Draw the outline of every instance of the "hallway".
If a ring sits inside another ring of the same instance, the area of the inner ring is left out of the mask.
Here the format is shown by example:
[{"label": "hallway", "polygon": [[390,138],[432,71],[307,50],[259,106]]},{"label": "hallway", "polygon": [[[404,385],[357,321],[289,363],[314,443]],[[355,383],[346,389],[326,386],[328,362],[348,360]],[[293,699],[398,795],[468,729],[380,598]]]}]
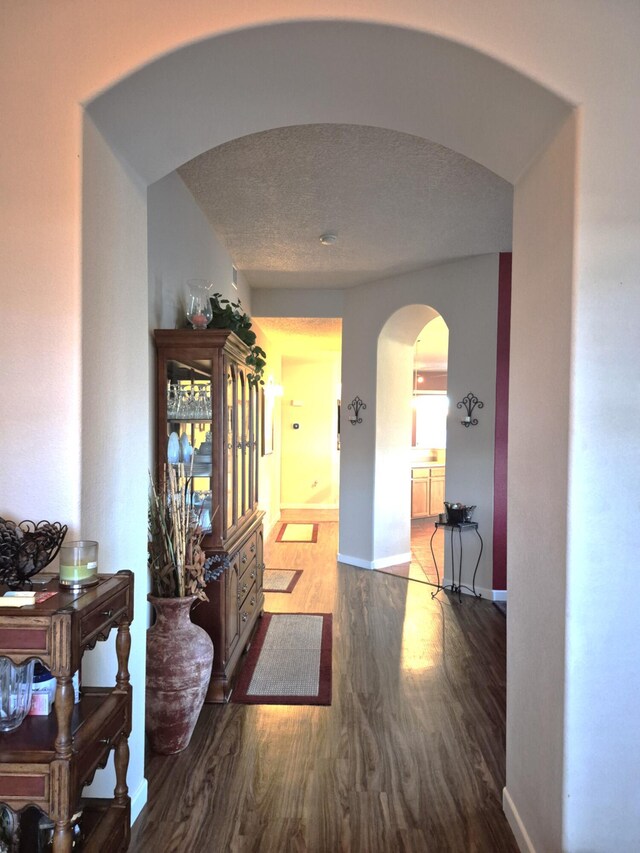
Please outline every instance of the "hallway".
[{"label": "hallway", "polygon": [[266,566],[304,569],[292,594],[266,593],[267,612],[333,612],[333,704],[329,707],[205,705],[189,749],[174,757],[150,756],[148,763],[149,800],[132,833],[131,851],[250,851],[272,853],[291,851],[381,853],[404,851],[443,853],[507,853],[518,851],[500,805],[504,780],[505,657],[505,619],[491,603],[465,598],[461,606],[442,593],[434,600],[429,586],[391,575],[336,564],[337,522],[321,520],[316,544],[276,543],[277,525],[266,546]]}]

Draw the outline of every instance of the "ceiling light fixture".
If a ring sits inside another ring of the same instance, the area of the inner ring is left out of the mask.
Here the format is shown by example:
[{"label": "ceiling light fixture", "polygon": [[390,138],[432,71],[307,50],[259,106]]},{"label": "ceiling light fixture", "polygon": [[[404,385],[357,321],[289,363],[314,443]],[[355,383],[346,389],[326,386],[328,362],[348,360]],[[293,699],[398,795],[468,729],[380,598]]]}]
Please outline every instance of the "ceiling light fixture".
[{"label": "ceiling light fixture", "polygon": [[325,246],[334,245],[337,241],[337,235],[332,233],[325,233],[320,236],[320,240],[321,244]]}]

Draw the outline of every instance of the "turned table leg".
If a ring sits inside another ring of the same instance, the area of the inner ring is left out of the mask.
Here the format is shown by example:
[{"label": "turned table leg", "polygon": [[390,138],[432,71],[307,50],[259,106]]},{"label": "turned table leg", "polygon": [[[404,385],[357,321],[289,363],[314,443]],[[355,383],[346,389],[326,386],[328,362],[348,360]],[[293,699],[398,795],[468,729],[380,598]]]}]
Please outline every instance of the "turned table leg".
[{"label": "turned table leg", "polygon": [[57,682],[54,707],[57,721],[57,736],[55,742],[56,757],[64,759],[70,758],[72,754],[72,742],[71,721],[74,704],[74,690],[71,676],[59,676]]},{"label": "turned table leg", "polygon": [[73,841],[72,836],[72,829],[70,821],[56,821],[53,838],[53,853],[71,853]]},{"label": "turned table leg", "polygon": [[114,791],[114,797],[117,804],[125,806],[128,798],[128,787],[126,781],[130,752],[127,735],[122,735],[118,741],[115,750],[114,762],[116,777],[116,785]]},{"label": "turned table leg", "polygon": [[128,663],[131,645],[131,638],[128,622],[123,621],[118,626],[118,630],[116,638],[116,651],[118,663],[118,670],[116,678],[116,683],[119,688],[128,689],[130,678]]}]

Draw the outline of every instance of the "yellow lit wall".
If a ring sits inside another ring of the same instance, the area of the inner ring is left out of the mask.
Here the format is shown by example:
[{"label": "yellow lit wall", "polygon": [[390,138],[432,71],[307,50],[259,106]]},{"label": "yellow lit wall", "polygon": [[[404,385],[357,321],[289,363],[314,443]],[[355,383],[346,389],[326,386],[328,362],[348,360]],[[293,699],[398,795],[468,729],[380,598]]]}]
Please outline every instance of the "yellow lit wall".
[{"label": "yellow lit wall", "polygon": [[282,381],[284,388],[282,403],[282,453],[281,508],[334,508],[338,507],[339,481],[339,452],[337,448],[337,407],[340,379],[340,353],[320,353],[306,357],[285,357],[282,361]]},{"label": "yellow lit wall", "polygon": [[[259,466],[258,489],[259,508],[265,512],[264,524],[266,537],[279,518],[280,502],[280,477],[281,443],[278,438],[280,433],[281,405],[281,398],[274,398],[273,403],[273,433],[276,439],[273,443],[272,452],[266,454],[261,451]],[[252,328],[257,334],[257,343],[267,352],[267,364],[264,375],[265,384],[282,385],[281,365],[282,361],[281,352],[274,340],[267,336],[258,323],[254,319]]]}]

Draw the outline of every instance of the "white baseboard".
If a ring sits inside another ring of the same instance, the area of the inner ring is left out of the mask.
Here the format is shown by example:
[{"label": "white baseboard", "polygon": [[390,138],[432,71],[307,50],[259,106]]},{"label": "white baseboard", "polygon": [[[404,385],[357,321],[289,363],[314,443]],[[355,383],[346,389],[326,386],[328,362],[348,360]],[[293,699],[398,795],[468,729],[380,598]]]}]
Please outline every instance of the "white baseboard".
[{"label": "white baseboard", "polygon": [[369,561],[348,555],[337,553],[337,561],[343,563],[355,566],[364,569],[377,570],[403,564],[409,563],[411,559],[411,554],[409,553],[394,555],[385,558],[381,558]]},{"label": "white baseboard", "polygon": [[536,853],[534,846],[519,815],[518,811],[505,785],[503,792],[503,809],[516,840],[521,853]]},{"label": "white baseboard", "polygon": [[366,561],[359,558],[339,553],[338,553],[336,558],[338,562],[343,563],[354,566],[359,568],[368,569],[372,569],[371,561]]},{"label": "white baseboard", "polygon": [[320,510],[339,510],[339,504],[335,503],[284,503],[280,505],[280,510],[291,510],[289,509],[297,510],[301,509]]},{"label": "white baseboard", "polygon": [[131,797],[131,824],[133,825],[146,803],[148,798],[148,784],[147,779],[143,777],[143,778],[137,789]]},{"label": "white baseboard", "polygon": [[507,590],[492,590],[492,601],[507,601]]}]

